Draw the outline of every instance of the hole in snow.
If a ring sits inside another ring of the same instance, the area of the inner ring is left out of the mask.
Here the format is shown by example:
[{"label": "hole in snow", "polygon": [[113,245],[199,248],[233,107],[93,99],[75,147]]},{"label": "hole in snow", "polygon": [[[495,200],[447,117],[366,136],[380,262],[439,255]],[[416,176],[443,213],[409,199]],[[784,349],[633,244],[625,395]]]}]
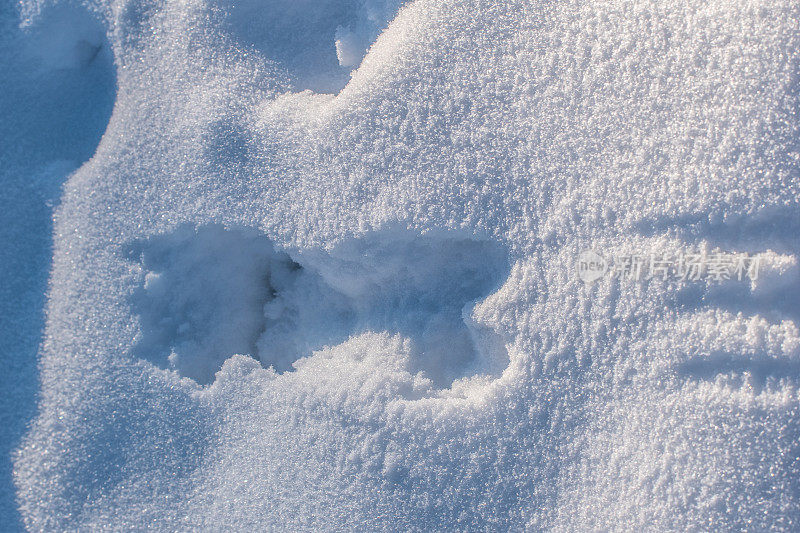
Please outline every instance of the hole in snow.
[{"label": "hole in snow", "polygon": [[497,243],[447,235],[423,236],[408,231],[381,231],[340,244],[331,251],[306,252],[300,255],[301,263],[318,273],[327,285],[345,297],[355,317],[349,333],[361,333],[366,331],[398,333],[411,340],[414,353],[414,371],[423,371],[440,389],[449,386],[455,379],[476,374],[499,375],[508,364],[508,354],[494,332],[474,322],[469,315],[475,303],[495,291],[508,276],[510,268],[507,251]]},{"label": "hole in snow", "polygon": [[226,230],[216,225],[195,229],[188,227],[135,244],[130,251],[143,265],[143,283],[132,296],[132,306],[140,318],[141,335],[134,353],[203,383],[209,383],[225,360],[233,354],[248,354],[280,372],[290,370],[294,362],[320,348],[342,344],[352,336],[369,331],[397,333],[412,341],[414,371],[422,371],[439,387],[447,387],[457,378],[475,374],[500,374],[509,360],[493,332],[468,318],[474,303],[497,289],[510,270],[505,249],[494,243],[445,236],[425,237],[405,232],[379,232],[338,245],[333,251],[305,251],[294,258],[275,249],[269,240],[253,231]]}]

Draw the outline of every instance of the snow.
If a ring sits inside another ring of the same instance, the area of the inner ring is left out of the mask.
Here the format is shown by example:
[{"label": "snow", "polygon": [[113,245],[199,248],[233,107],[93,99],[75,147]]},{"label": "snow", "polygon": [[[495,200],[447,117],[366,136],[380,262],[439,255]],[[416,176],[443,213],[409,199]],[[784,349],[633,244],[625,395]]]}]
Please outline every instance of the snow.
[{"label": "snow", "polygon": [[[13,530],[21,525],[11,473],[11,452],[18,447],[27,424],[36,413],[37,391],[37,357],[43,324],[44,294],[51,262],[51,212],[58,201],[61,183],[92,154],[108,121],[114,101],[113,59],[109,51],[100,50],[91,64],[82,66],[80,41],[91,42],[97,35],[104,40],[103,27],[80,13],[61,11],[68,26],[47,24],[25,31],[18,29],[18,16],[12,2],[4,2],[0,7],[0,170],[0,245],[0,360],[4,361],[0,382],[0,455],[0,523],[4,530]],[[66,41],[76,46],[66,48],[60,46]]]},{"label": "snow", "polygon": [[[725,2],[416,0],[402,5],[397,1],[25,0],[21,25],[1,41],[13,90],[0,98],[0,136],[20,149],[2,155],[7,225],[6,247],[31,246],[9,256],[13,294],[25,300],[20,309],[2,307],[2,316],[24,325],[20,341],[3,349],[11,363],[7,405],[17,411],[3,444],[12,454],[17,505],[23,524],[33,530],[163,529],[168,530],[461,530],[482,529],[613,530],[796,529],[800,516],[800,341],[798,303],[800,6],[792,0],[730,0]],[[700,250],[763,255],[763,276],[753,282],[600,279],[587,285],[576,276],[575,261],[588,248],[607,256]],[[35,389],[31,360],[38,344],[38,295],[51,267]],[[47,255],[47,204],[65,179],[53,220],[52,266]],[[32,189],[43,199],[20,204]]]}]

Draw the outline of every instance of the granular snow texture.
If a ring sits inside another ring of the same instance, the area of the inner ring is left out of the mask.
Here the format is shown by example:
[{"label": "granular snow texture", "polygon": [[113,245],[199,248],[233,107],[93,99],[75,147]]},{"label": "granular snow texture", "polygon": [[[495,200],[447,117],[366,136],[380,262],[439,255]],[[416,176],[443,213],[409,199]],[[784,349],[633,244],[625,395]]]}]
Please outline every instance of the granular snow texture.
[{"label": "granular snow texture", "polygon": [[[800,279],[797,262],[800,240],[800,5],[794,0],[562,1],[378,0],[27,0],[22,9],[26,28],[63,28],[41,52],[58,64],[90,64],[98,46],[113,52],[114,109],[96,152],[67,180],[54,221],[53,259],[41,352],[38,414],[14,458],[14,476],[23,523],[33,530],[551,530],[796,530],[800,525]],[[687,249],[764,254],[758,282],[683,283],[655,278],[636,282],[607,278],[587,286],[575,274],[576,256],[587,248],[621,254],[677,253]],[[102,44],[72,20],[94,20],[106,31]]]}]

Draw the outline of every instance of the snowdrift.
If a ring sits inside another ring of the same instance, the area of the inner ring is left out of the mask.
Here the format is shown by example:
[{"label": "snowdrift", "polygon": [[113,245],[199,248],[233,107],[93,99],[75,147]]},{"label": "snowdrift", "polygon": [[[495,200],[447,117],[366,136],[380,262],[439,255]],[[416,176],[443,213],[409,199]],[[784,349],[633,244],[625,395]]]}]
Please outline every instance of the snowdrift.
[{"label": "snowdrift", "polygon": [[[368,0],[184,0],[27,0],[23,11],[26,28],[60,27],[57,44],[41,52],[56,62],[92,62],[100,45],[112,53],[116,91],[113,111],[95,153],[67,180],[54,221],[54,248],[41,359],[38,415],[15,456],[15,481],[24,522],[30,529],[303,530],[659,530],[796,529],[800,520],[800,339],[798,315],[800,6],[793,0],[651,2],[635,0],[594,1]],[[608,254],[678,254],[685,250],[762,255],[758,280],[603,279],[587,285],[575,274],[576,257],[589,248]],[[85,15],[105,29],[99,38],[68,22]]]}]

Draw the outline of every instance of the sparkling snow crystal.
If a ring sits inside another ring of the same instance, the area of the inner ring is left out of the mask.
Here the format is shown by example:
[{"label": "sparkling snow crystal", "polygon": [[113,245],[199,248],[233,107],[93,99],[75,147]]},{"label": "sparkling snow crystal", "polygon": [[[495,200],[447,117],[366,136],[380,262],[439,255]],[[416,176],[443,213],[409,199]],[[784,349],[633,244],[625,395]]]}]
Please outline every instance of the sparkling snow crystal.
[{"label": "sparkling snow crystal", "polygon": [[[48,73],[100,68],[116,83],[113,111],[98,146],[77,161],[55,212],[53,257],[41,354],[37,414],[14,456],[14,478],[22,520],[31,530],[523,530],[796,530],[800,525],[800,273],[800,5],[796,0],[656,1],[634,0],[412,0],[25,0],[22,10],[26,32],[43,32],[35,51]],[[603,256],[702,253],[763,254],[759,280],[698,281],[605,275],[587,284],[576,275],[576,257],[590,248]]]}]

